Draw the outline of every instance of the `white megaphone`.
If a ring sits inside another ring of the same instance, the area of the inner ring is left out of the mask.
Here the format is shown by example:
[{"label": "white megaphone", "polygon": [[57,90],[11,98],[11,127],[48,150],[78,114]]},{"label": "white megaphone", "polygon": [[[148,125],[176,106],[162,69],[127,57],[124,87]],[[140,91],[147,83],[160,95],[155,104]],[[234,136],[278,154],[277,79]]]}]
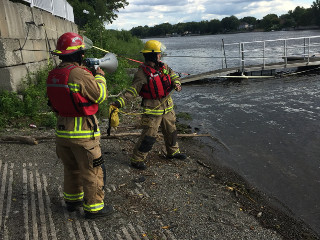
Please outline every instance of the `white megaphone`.
[{"label": "white megaphone", "polygon": [[99,59],[95,58],[87,58],[84,60],[85,64],[88,68],[93,68],[93,66],[96,70],[98,66],[99,67],[103,69],[109,73],[113,73],[117,69],[118,65],[118,61],[116,55],[112,53],[108,52],[104,57]]}]

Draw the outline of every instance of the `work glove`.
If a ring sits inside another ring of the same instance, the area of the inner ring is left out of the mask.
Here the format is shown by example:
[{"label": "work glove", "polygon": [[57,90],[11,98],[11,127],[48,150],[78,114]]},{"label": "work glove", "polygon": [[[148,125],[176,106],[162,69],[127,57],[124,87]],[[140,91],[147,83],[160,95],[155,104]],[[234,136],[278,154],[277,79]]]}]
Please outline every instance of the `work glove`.
[{"label": "work glove", "polygon": [[181,84],[175,84],[175,90],[179,92],[182,90]]}]

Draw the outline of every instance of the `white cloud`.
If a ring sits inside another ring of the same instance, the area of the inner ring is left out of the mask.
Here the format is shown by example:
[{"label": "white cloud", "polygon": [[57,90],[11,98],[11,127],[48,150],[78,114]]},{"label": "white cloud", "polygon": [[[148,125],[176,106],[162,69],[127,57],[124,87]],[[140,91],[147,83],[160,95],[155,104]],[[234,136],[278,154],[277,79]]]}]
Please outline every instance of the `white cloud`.
[{"label": "white cloud", "polygon": [[134,27],[147,25],[152,26],[166,22],[173,24],[181,22],[186,22],[217,19],[221,20],[222,18],[234,15],[240,18],[247,16],[253,16],[260,19],[266,15],[272,13],[279,15],[284,14],[298,6],[309,8],[312,4],[313,0],[262,0],[258,1],[242,0],[225,0],[221,1],[217,0],[169,0],[165,1],[161,0],[129,0],[129,5],[124,9],[120,9],[118,13],[118,17],[113,24],[105,26],[108,28],[115,29],[122,29],[129,30]]},{"label": "white cloud", "polygon": [[154,15],[148,16],[149,19],[164,19],[164,15],[162,14],[160,14],[156,16]]},{"label": "white cloud", "polygon": [[252,16],[254,15],[259,18],[263,18],[266,15],[272,13],[279,15],[286,13],[290,10],[293,10],[296,6],[292,1],[288,0],[283,1],[275,0],[273,1],[268,1],[254,2],[243,8],[243,12],[237,15],[240,16]]}]

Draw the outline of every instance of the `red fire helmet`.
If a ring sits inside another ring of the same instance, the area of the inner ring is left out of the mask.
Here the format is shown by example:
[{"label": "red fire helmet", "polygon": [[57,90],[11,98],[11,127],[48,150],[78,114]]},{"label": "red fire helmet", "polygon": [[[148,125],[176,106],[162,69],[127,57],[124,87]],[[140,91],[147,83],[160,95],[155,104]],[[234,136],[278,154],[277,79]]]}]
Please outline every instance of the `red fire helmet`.
[{"label": "red fire helmet", "polygon": [[57,45],[56,50],[53,51],[53,54],[58,55],[65,55],[72,54],[76,52],[81,50],[85,50],[85,44],[82,36],[76,33],[71,32],[67,32],[60,36],[57,42]]}]

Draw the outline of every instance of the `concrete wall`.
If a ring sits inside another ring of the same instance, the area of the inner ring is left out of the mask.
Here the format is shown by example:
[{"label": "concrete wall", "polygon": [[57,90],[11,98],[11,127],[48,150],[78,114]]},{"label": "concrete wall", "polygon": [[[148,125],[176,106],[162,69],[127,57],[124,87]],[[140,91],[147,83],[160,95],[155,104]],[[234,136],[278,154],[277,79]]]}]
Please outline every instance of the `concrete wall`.
[{"label": "concrete wall", "polygon": [[28,73],[34,72],[48,63],[48,58],[52,58],[49,52],[49,45],[51,50],[55,50],[56,42],[59,36],[66,32],[78,32],[77,25],[69,21],[55,16],[48,12],[35,8],[30,7],[19,3],[15,3],[8,0],[0,0],[0,89],[5,89],[11,91],[19,91],[22,80],[26,77]]}]

